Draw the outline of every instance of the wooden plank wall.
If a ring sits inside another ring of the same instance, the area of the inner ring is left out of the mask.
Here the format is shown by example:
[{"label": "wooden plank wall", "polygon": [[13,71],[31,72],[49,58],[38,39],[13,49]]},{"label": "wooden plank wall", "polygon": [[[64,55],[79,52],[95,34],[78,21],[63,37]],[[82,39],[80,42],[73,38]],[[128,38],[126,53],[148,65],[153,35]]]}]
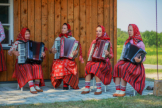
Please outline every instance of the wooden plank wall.
[{"label": "wooden plank wall", "polygon": [[[112,65],[116,64],[117,58],[117,4],[117,0],[14,0],[14,40],[15,40],[18,34],[23,27],[28,27],[31,31],[31,39],[36,41],[40,41],[44,42],[47,48],[51,48],[53,44],[54,40],[59,34],[63,23],[69,23],[71,26],[72,32],[74,37],[78,40],[79,40],[82,46],[83,55],[85,62],[86,63],[82,64],[78,61],[78,57],[76,60],[78,64],[79,74],[80,77],[84,77],[84,68],[86,64],[87,56],[88,51],[91,43],[96,37],[96,30],[97,25],[103,25],[111,39],[111,42],[113,46],[114,50],[114,59],[111,60]],[[0,81],[10,81],[17,80],[12,78],[12,75],[14,70],[14,66],[16,58],[14,56],[10,56],[7,54],[7,50],[4,50],[4,53],[7,66],[7,71],[3,72],[0,72]],[[53,59],[53,54],[49,54],[47,51],[46,56],[46,61],[45,59],[42,65],[44,74],[44,79],[50,79],[50,69]]]}]

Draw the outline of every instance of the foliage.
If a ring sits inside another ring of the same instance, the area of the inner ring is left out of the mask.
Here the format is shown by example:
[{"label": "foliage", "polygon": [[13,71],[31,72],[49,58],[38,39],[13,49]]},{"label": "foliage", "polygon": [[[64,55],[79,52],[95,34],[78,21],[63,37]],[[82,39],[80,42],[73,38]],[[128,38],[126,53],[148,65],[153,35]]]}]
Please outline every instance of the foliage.
[{"label": "foliage", "polygon": [[[152,46],[156,46],[156,32],[154,31],[144,31],[146,32],[141,32],[141,34],[143,41],[145,45],[145,46],[149,47]],[[125,41],[128,37],[128,32],[124,31],[122,31],[119,27],[117,30],[117,45],[123,45]],[[162,31],[161,33],[157,33],[158,39],[158,45],[159,47],[162,46]]]}]

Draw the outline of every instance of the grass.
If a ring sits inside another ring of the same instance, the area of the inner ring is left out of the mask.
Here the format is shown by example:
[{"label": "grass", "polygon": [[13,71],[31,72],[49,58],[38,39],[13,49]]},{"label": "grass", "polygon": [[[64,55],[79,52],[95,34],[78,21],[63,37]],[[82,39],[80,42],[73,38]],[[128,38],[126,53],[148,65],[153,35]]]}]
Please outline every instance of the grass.
[{"label": "grass", "polygon": [[[147,74],[148,73],[157,73],[157,69],[145,69],[145,73]],[[161,73],[162,73],[162,69],[158,69],[158,72]]]},{"label": "grass", "polygon": [[151,107],[161,108],[162,106],[162,97],[159,97],[151,95],[141,96],[142,95],[138,95],[133,97],[115,98],[104,99],[96,100],[83,101],[69,102],[64,102],[48,103],[33,104],[23,105],[7,106],[1,106],[1,108],[54,108],[52,107],[57,108],[153,108]]},{"label": "grass", "polygon": [[[146,64],[151,64],[156,65],[157,63],[156,48],[157,47],[146,47],[145,49],[147,53],[145,62],[143,63]],[[158,48],[158,64],[161,65],[162,65],[162,48]],[[123,45],[117,45],[117,61],[119,59],[122,51]]]},{"label": "grass", "polygon": [[154,82],[156,80],[153,78],[147,78],[146,76],[146,80],[149,81]]}]

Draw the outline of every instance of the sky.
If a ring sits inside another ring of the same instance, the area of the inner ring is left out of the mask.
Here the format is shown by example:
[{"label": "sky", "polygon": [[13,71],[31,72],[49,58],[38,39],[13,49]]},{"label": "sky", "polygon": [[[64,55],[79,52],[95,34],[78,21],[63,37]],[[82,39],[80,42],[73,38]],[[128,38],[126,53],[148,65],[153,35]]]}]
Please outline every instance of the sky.
[{"label": "sky", "polygon": [[[147,30],[150,31],[156,31],[156,0],[117,0],[117,27],[124,31],[127,31],[128,25],[129,24],[136,24],[141,32],[143,32]],[[162,0],[157,0],[157,30],[159,33],[162,32]]]}]

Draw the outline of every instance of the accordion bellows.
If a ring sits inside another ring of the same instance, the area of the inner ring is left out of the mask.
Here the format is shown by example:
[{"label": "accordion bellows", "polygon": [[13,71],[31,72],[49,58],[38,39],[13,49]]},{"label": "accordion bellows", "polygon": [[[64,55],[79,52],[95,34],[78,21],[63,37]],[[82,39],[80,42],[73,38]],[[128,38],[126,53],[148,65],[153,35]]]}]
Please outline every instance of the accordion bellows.
[{"label": "accordion bellows", "polygon": [[142,62],[146,54],[147,54],[146,51],[145,51],[141,48],[140,48],[137,46],[130,43],[127,43],[125,46],[124,50],[122,55],[123,59],[128,60],[133,63],[136,63],[134,59],[136,57],[140,58],[139,57],[141,56],[141,60],[140,64]]},{"label": "accordion bellows", "polygon": [[43,51],[44,53],[44,44],[45,43],[41,42],[30,41],[32,40],[25,42],[20,42],[18,45],[18,50],[20,55],[18,57],[18,64],[32,63],[41,64],[43,60],[42,53]]},{"label": "accordion bellows", "polygon": [[97,43],[94,43],[91,48],[90,51],[89,58],[88,56],[88,61],[96,61],[100,62],[101,61],[105,61],[106,55],[105,57],[105,52],[103,51],[107,50],[109,53],[110,49],[110,42],[106,40],[98,40]]},{"label": "accordion bellows", "polygon": [[61,38],[61,40],[55,40],[55,48],[57,51],[57,52],[54,57],[54,59],[58,59],[63,58],[73,59],[74,58],[73,55],[73,51],[77,50],[78,48],[78,44],[80,43],[73,38]]}]

